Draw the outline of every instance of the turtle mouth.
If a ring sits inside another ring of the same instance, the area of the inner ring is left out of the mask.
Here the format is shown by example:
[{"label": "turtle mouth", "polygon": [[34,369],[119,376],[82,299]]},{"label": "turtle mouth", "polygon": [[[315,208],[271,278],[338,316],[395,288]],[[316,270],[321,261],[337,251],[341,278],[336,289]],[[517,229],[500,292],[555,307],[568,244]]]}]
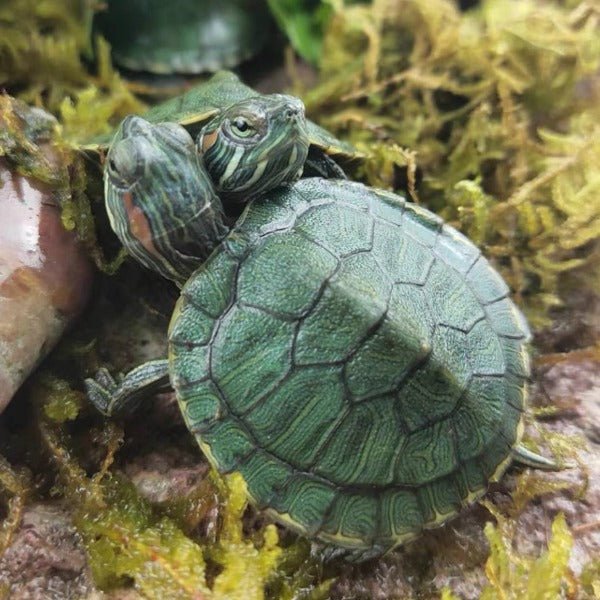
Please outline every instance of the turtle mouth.
[{"label": "turtle mouth", "polygon": [[307,124],[304,115],[297,115],[293,117],[287,122],[290,122],[292,127],[299,136],[303,136],[308,138]]}]

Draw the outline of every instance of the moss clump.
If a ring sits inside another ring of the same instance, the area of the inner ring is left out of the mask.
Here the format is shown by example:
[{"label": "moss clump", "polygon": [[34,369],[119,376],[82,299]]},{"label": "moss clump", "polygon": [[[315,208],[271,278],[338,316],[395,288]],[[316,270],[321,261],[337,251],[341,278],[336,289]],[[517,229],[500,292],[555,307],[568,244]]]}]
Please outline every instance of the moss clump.
[{"label": "moss clump", "polygon": [[[222,529],[217,543],[209,552],[209,556],[222,567],[222,571],[215,579],[211,598],[220,599],[258,600],[263,598],[265,585],[275,573],[282,550],[278,545],[278,535],[276,526],[272,524],[266,525],[261,533],[258,548],[243,535],[242,517],[247,505],[246,487],[243,478],[237,473],[226,478],[225,485],[218,484],[224,499],[222,518]],[[216,482],[220,481],[215,474]]]},{"label": "moss clump", "polygon": [[[542,600],[567,597],[586,597],[577,595],[578,585],[568,565],[573,539],[562,513],[553,520],[551,536],[548,542],[548,549],[537,558],[526,557],[515,552],[512,546],[512,530],[508,534],[505,521],[501,520],[496,527],[490,522],[486,524],[484,532],[490,546],[490,554],[485,566],[485,572],[488,582],[480,594],[481,600]],[[441,600],[460,600],[452,592],[446,589],[441,596]]]},{"label": "moss clump", "polygon": [[44,102],[51,108],[57,107],[67,93],[76,86],[85,85],[88,77],[81,60],[81,54],[91,54],[90,33],[92,13],[92,3],[85,0],[8,0],[3,2],[0,11],[0,86],[20,89],[24,99],[39,106]]},{"label": "moss clump", "polygon": [[111,469],[116,452],[122,441],[122,430],[108,423],[101,438],[105,449],[105,456],[94,475],[89,476],[75,457],[73,441],[62,423],[72,416],[71,406],[78,403],[79,393],[71,389],[67,382],[47,377],[33,386],[32,399],[37,407],[41,435],[53,463],[58,470],[60,485],[55,492],[62,494],[72,507],[73,520],[85,544],[95,582],[102,589],[108,590],[132,583],[147,598],[180,598],[220,600],[231,599],[262,600],[268,582],[277,572],[281,551],[276,526],[268,525],[249,538],[243,532],[242,516],[247,507],[245,484],[238,474],[223,480],[213,473],[211,496],[217,498],[220,509],[220,527],[214,540],[194,539],[184,532],[174,520],[142,498],[129,480]]},{"label": "moss clump", "polygon": [[498,528],[489,522],[485,528],[485,534],[490,544],[490,555],[486,563],[485,570],[489,583],[484,589],[481,596],[482,600],[506,599],[541,600],[548,598],[560,598],[564,593],[573,592],[574,578],[568,566],[568,562],[573,541],[572,536],[566,524],[564,515],[560,514],[552,522],[552,535],[548,543],[548,550],[536,559],[528,559],[512,551],[510,539],[503,533],[502,524]]},{"label": "moss clump", "polygon": [[579,579],[581,587],[582,595],[586,598],[593,598],[595,599],[600,597],[600,560],[594,560],[585,567]]},{"label": "moss clump", "polygon": [[[65,136],[69,138],[86,139],[96,133],[106,132],[110,128],[109,121],[140,110],[143,105],[136,99],[111,65],[109,47],[101,40],[97,40],[94,48],[92,43],[91,28],[94,9],[100,8],[101,4],[85,0],[5,0],[0,8],[0,86],[29,103],[46,109],[56,115],[61,114],[65,127]],[[89,70],[94,58],[96,62],[95,69]]]},{"label": "moss clump", "polygon": [[4,503],[6,499],[6,512],[0,525],[0,558],[9,546],[16,531],[20,523],[27,497],[30,491],[30,483],[28,474],[24,471],[18,472],[11,467],[4,457],[0,456],[0,497]]},{"label": "moss clump", "polygon": [[[277,545],[278,538],[275,526],[268,525],[262,534],[262,543],[259,548],[241,534],[241,516],[246,507],[245,488],[241,478],[233,477],[220,486],[222,511],[222,526],[215,543],[201,543],[190,538],[169,518],[158,514],[147,502],[142,499],[129,481],[116,475],[109,475],[101,483],[103,506],[100,511],[88,506],[76,511],[75,523],[83,537],[96,583],[103,589],[109,589],[133,580],[134,586],[148,598],[203,598],[216,600],[233,598],[259,600],[264,597],[264,585],[274,572],[281,549]],[[220,571],[209,586],[207,579],[207,560],[217,565]]]},{"label": "moss clump", "polygon": [[205,563],[201,547],[185,536],[172,520],[156,516],[148,504],[142,500],[130,482],[121,477],[110,475],[100,484],[104,506],[100,511],[88,506],[76,512],[75,523],[82,536],[87,549],[94,580],[101,589],[108,589],[120,586],[132,579],[136,588],[148,598],[203,598],[209,591],[205,582]]}]

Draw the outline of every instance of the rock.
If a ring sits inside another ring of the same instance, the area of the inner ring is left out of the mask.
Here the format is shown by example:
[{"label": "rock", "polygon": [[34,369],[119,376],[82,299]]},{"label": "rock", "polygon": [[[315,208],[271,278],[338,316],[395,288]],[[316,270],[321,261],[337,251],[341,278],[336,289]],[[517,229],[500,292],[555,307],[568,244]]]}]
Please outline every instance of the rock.
[{"label": "rock", "polygon": [[[0,157],[0,286],[0,412],[3,410],[25,378],[56,343],[65,329],[81,311],[88,297],[92,275],[91,266],[73,232],[68,232],[62,225],[60,207],[56,192],[52,185],[18,173],[14,162]],[[44,140],[40,148],[48,162],[58,168],[65,157]],[[24,130],[28,123],[24,122],[22,134],[29,134],[35,140],[40,138],[41,132]],[[29,115],[21,106],[21,114],[13,114],[13,122],[21,118],[27,119]],[[39,123],[39,114],[31,110],[31,120]],[[8,110],[4,98],[1,112]],[[6,114],[0,114],[0,124],[3,117],[8,121]],[[0,150],[6,141],[0,138]]]},{"label": "rock", "polygon": [[0,560],[0,587],[11,600],[57,600],[89,597],[94,588],[87,565],[85,552],[78,535],[69,518],[68,510],[55,503],[39,503],[29,505],[25,511],[22,523],[11,545]]}]

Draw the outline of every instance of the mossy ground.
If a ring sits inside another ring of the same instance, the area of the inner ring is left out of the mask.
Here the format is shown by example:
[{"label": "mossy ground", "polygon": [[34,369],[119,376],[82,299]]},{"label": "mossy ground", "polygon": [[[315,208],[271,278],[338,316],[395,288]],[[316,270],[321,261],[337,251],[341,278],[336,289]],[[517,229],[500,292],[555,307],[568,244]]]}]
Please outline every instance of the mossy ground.
[{"label": "mossy ground", "polygon": [[[450,0],[374,0],[370,3],[323,1],[316,22],[306,25],[304,3],[290,4],[278,17],[296,32],[289,39],[302,51],[307,39],[317,41],[322,52],[308,57],[319,64],[316,85],[307,86],[296,58],[288,51],[286,69],[292,89],[305,99],[309,115],[365,152],[369,157],[353,175],[373,185],[399,190],[431,208],[474,240],[501,270],[534,327],[540,372],[566,360],[578,375],[586,360],[598,365],[600,328],[591,315],[600,292],[600,9],[596,2],[488,0],[464,14]],[[124,430],[93,415],[81,392],[81,378],[109,360],[116,369],[126,369],[144,353],[133,341],[145,327],[125,331],[134,314],[160,332],[165,329],[174,291],[127,264],[115,277],[100,277],[95,302],[77,329],[66,338],[40,374],[35,375],[2,418],[0,481],[5,517],[0,535],[0,551],[11,543],[23,512],[32,501],[65,503],[86,549],[95,585],[110,592],[133,587],[143,596],[161,598],[378,598],[391,597],[576,598],[600,597],[600,562],[585,559],[573,567],[583,548],[598,548],[584,537],[594,531],[593,517],[574,523],[575,515],[560,516],[565,504],[583,512],[595,506],[583,477],[515,475],[493,490],[490,500],[442,530],[428,534],[419,547],[410,547],[367,567],[322,565],[306,543],[264,522],[244,505],[242,482],[205,476],[159,500],[126,475],[137,460],[157,447],[173,453],[175,465],[202,460],[171,407],[166,412],[173,424],[125,422]],[[77,229],[99,268],[112,272],[121,264],[114,238],[106,231],[95,167],[72,150],[75,141],[106,131],[123,116],[144,108],[133,89],[113,68],[106,43],[90,35],[94,4],[85,0],[7,0],[0,9],[0,84],[11,94],[55,114],[61,125],[56,137],[70,165],[64,173],[50,174],[34,151],[7,125],[0,135],[0,151],[22,170],[54,183],[64,202],[64,226]],[[569,424],[568,400],[555,394],[538,393],[539,416],[551,420],[541,436],[530,426],[532,445],[541,439],[560,457],[588,456],[594,441],[579,442]],[[547,531],[547,541],[527,547],[519,527],[542,507],[549,511],[535,524]],[[0,97],[0,116],[14,110]],[[154,479],[163,487],[170,477],[164,474]],[[305,30],[293,29],[293,22],[305,23]]]}]

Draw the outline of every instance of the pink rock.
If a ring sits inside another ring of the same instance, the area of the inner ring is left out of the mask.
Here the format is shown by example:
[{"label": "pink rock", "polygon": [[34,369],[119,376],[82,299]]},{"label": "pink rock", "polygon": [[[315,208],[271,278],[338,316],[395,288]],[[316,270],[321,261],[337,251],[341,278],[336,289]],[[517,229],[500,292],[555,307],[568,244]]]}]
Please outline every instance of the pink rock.
[{"label": "pink rock", "polygon": [[77,241],[74,233],[65,230],[60,219],[60,208],[49,185],[15,173],[4,158],[0,158],[0,413],[3,410],[25,378],[56,343],[67,326],[81,312],[88,296],[92,275],[91,265]]}]

